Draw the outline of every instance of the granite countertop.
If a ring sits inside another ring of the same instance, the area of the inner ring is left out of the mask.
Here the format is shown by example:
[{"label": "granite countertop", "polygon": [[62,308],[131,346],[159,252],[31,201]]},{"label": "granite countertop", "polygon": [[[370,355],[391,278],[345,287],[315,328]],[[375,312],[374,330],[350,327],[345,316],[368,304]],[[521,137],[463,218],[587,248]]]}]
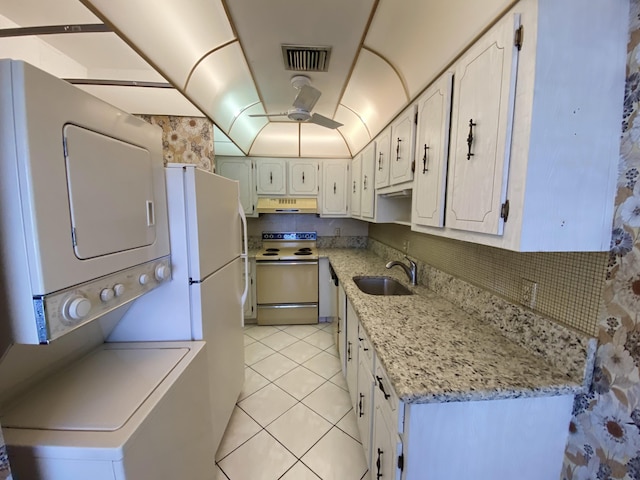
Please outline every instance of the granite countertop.
[{"label": "granite countertop", "polygon": [[[572,379],[540,357],[507,338],[495,327],[472,317],[424,286],[411,287],[405,273],[399,268],[386,269],[382,258],[367,250],[357,249],[321,249],[320,255],[328,258],[372,343],[379,359],[400,399],[407,403],[423,403],[496,399],[574,394],[584,390],[580,379]],[[355,275],[395,277],[412,290],[415,295],[401,296],[376,296],[362,293],[351,279]]]}]

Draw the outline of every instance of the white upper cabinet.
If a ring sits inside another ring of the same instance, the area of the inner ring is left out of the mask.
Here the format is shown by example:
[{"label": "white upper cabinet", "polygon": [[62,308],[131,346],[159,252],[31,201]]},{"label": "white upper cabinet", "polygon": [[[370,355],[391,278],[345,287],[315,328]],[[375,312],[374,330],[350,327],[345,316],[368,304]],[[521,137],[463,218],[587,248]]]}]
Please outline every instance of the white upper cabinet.
[{"label": "white upper cabinet", "polygon": [[315,160],[301,159],[299,160],[289,160],[288,191],[289,195],[304,196],[316,196],[319,192],[318,182],[319,178],[319,163]]},{"label": "white upper cabinet", "polygon": [[374,217],[375,193],[375,187],[374,189],[375,179],[376,155],[375,142],[371,142],[363,151],[362,155],[361,176],[360,189],[361,187],[360,209],[360,213],[362,217],[370,219]]},{"label": "white upper cabinet", "polygon": [[[432,227],[424,220],[413,221],[412,229],[455,239],[518,251],[607,251],[610,245],[619,150],[619,120],[622,116],[621,98],[624,92],[626,40],[623,30],[628,13],[622,5],[609,3],[595,4],[585,10],[577,0],[560,2],[523,0],[494,25],[453,64],[454,80],[444,228]],[[418,181],[416,202],[422,203],[423,185]],[[420,142],[416,153],[418,177],[420,173]]]},{"label": "white upper cabinet", "polygon": [[350,202],[351,206],[351,217],[361,217],[361,193],[362,191],[360,182],[362,170],[362,154],[360,154],[353,159],[351,167],[351,179],[350,194],[351,198]]},{"label": "white upper cabinet", "polygon": [[514,44],[514,33],[518,27],[519,17],[508,15],[470,48],[458,62],[455,69],[455,82],[452,114],[451,153],[449,169],[447,205],[447,225],[453,228],[492,234],[501,234],[504,222],[501,208],[506,199],[506,185],[509,158],[518,49]]},{"label": "white upper cabinet", "polygon": [[449,127],[451,100],[452,73],[446,73],[418,99],[417,142],[415,156],[416,165],[415,180],[413,192],[412,229],[420,232],[421,226],[427,226],[442,227],[444,223],[444,213],[448,150],[449,142]]},{"label": "white upper cabinet", "polygon": [[349,188],[350,184],[349,165],[352,163],[350,159],[342,160],[325,160],[322,165],[321,213],[321,217],[339,217],[348,216],[348,201],[350,197],[350,193]]},{"label": "white upper cabinet", "polygon": [[376,188],[382,188],[389,185],[391,146],[390,127],[381,132],[375,141],[376,145],[376,162],[375,185]]},{"label": "white upper cabinet", "polygon": [[258,195],[285,195],[287,192],[286,174],[287,164],[285,159],[276,159],[260,158],[256,160],[257,184],[257,191]]},{"label": "white upper cabinet", "polygon": [[240,201],[247,216],[257,216],[256,209],[256,205],[255,172],[255,165],[254,160],[243,157],[238,158],[228,157],[216,157],[216,174],[239,181],[239,189]]},{"label": "white upper cabinet", "polygon": [[391,148],[390,171],[390,185],[394,185],[413,180],[413,157],[415,137],[415,110],[414,106],[409,106],[391,125]]}]

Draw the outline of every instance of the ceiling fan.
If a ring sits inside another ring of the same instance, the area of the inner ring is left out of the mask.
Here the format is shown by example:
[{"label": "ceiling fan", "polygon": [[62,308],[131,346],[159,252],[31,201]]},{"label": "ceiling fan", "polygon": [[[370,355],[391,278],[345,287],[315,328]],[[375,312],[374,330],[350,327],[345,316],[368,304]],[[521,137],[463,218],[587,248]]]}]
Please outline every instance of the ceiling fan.
[{"label": "ceiling fan", "polygon": [[294,121],[313,123],[328,128],[335,129],[343,125],[342,124],[322,115],[315,113],[311,114],[310,112],[313,108],[321,95],[320,91],[310,85],[310,78],[303,75],[297,75],[291,78],[291,85],[299,91],[295,98],[293,103],[293,107],[286,112],[274,114],[253,114],[248,116],[253,117],[270,117],[285,116]]}]

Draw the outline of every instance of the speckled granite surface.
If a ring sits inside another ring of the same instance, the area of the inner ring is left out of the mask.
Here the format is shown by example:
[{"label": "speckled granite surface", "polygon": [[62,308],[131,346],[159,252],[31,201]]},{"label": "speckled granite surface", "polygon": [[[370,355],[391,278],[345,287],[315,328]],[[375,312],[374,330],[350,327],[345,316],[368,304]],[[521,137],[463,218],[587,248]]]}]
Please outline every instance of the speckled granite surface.
[{"label": "speckled granite surface", "polygon": [[[466,312],[446,299],[423,286],[411,287],[415,294],[410,296],[373,296],[362,293],[351,279],[356,275],[381,275],[393,277],[408,285],[407,277],[400,268],[384,269],[385,259],[369,250],[343,249],[327,249],[320,252],[324,256],[328,256],[371,341],[399,397],[406,403],[418,403],[474,400],[569,394],[577,393],[583,390],[585,383],[585,366],[593,355],[592,343],[588,337],[565,332],[558,336],[552,325],[547,325],[553,345],[546,345],[546,358],[534,353],[537,347],[530,331],[523,326],[504,329],[509,332],[520,329],[524,338],[517,342],[509,338],[493,323]],[[571,358],[567,365],[562,364],[562,357]],[[480,297],[476,301],[484,304],[488,299]],[[560,356],[552,362],[554,351]],[[532,341],[529,349],[522,345]]]}]

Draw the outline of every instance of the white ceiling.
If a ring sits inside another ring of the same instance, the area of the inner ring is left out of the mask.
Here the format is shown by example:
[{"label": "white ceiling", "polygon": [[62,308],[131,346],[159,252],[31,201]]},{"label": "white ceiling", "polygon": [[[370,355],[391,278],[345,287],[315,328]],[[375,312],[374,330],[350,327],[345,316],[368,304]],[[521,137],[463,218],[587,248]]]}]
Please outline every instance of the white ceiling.
[{"label": "white ceiling", "polygon": [[[172,83],[174,88],[146,88],[126,86],[80,86],[85,90],[133,113],[198,116],[205,114],[216,123],[215,148],[219,155],[247,154],[261,156],[349,157],[356,154],[429,84],[498,14],[515,2],[511,0],[291,0],[190,0],[155,2],[129,0],[2,0],[0,7],[0,29],[37,26],[106,23],[115,33],[79,33],[59,35],[0,37],[0,57],[20,58],[60,77]],[[323,93],[313,111],[345,124],[337,130],[289,121],[286,117],[249,117],[253,114],[284,112],[290,108],[296,93],[289,80],[295,73],[284,68],[281,44],[332,46],[328,72],[309,72],[312,84]]]}]

